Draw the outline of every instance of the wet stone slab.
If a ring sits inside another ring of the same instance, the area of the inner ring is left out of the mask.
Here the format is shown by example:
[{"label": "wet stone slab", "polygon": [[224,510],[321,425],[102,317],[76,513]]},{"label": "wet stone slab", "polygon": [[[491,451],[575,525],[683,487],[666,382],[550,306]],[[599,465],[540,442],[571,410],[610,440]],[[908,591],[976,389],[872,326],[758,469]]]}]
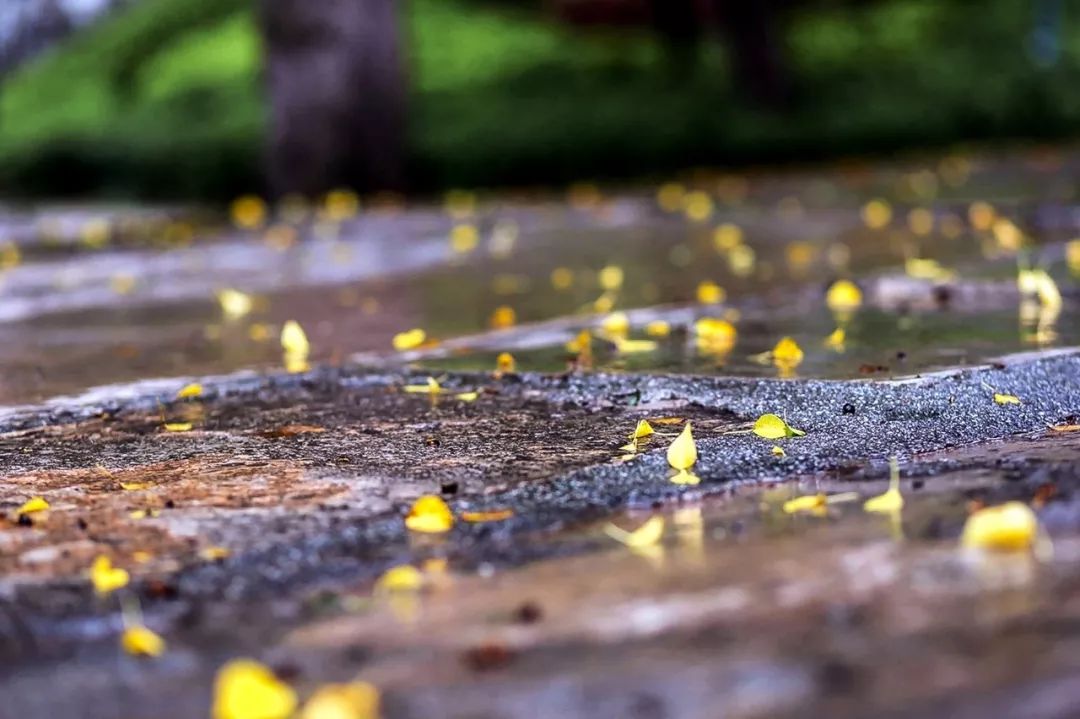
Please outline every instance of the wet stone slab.
[{"label": "wet stone slab", "polygon": [[[809,707],[832,708],[834,685],[857,682],[867,696],[841,691],[838,707],[886,707],[910,683],[951,667],[959,686],[974,689],[1025,678],[1011,667],[990,665],[1014,644],[986,645],[986,626],[969,624],[962,606],[988,592],[983,576],[956,558],[955,543],[969,501],[1050,496],[1041,513],[1059,545],[1053,566],[990,567],[1026,597],[1020,616],[998,619],[1029,652],[1072,619],[1073,555],[1080,530],[1074,436],[1046,429],[1080,416],[1080,355],[1062,351],[902,381],[803,381],[624,375],[448,374],[438,397],[402,392],[427,376],[324,367],[306,374],[205,378],[200,400],[170,401],[183,380],[101,393],[10,411],[3,420],[0,459],[8,517],[0,528],[4,607],[0,629],[6,699],[23,713],[63,712],[89,696],[102,696],[99,716],[115,716],[129,700],[165,716],[189,716],[205,707],[213,669],[227,657],[246,652],[292,666],[304,681],[325,681],[362,671],[385,688],[392,716],[522,716],[531,701],[555,702],[570,717],[662,707],[658,716],[697,716],[701,706],[719,704],[737,715],[799,714]],[[896,528],[852,505],[823,520],[778,515],[768,487],[793,478],[809,491],[880,492],[893,454],[918,490],[900,528],[911,546],[896,544]],[[118,654],[116,606],[93,596],[84,570],[100,552],[129,568],[147,619],[173,646],[165,660],[149,666]],[[699,443],[698,486],[673,485],[663,449],[679,427],[664,425],[633,461],[620,461],[619,448],[639,418],[691,420]],[[443,538],[410,536],[401,519],[413,499],[423,493],[442,493],[455,510],[511,509],[504,521],[458,525]],[[389,607],[370,599],[371,581],[392,564],[446,560],[447,588]],[[674,537],[659,557],[629,554],[604,537],[597,523],[613,518],[629,526],[656,509],[671,515]],[[774,411],[808,434],[781,441],[786,457],[747,431],[753,418]],[[46,497],[53,509],[26,527],[9,518],[16,505],[34,493]],[[936,713],[941,682],[904,695]],[[913,644],[909,652],[893,648],[892,674],[873,665],[872,656],[899,641]],[[932,637],[950,631],[969,644],[960,657]],[[547,619],[535,626],[514,617],[536,602]],[[192,431],[165,432],[162,419],[192,421]],[[1021,405],[996,405],[994,389],[1017,395]],[[44,687],[60,675],[71,691],[50,694]],[[545,687],[562,682],[573,689],[556,697]],[[207,558],[216,546],[230,550],[224,559]],[[455,398],[465,390],[480,393],[474,402]],[[1050,680],[1029,664],[1022,674]],[[1064,659],[1046,669],[1069,671]],[[134,510],[157,515],[133,520]]]}]

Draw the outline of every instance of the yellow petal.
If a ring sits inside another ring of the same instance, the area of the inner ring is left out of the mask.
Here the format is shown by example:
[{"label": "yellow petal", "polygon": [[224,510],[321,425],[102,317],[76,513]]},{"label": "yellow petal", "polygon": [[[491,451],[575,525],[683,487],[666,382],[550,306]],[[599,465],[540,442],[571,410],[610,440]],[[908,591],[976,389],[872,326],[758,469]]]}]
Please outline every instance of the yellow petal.
[{"label": "yellow petal", "polygon": [[461,401],[468,402],[473,402],[478,398],[479,394],[477,391],[468,391],[470,392],[465,392],[455,395],[455,398]]},{"label": "yellow petal", "polygon": [[175,422],[171,423],[164,423],[163,427],[168,432],[186,432],[191,430],[194,425],[190,422]]},{"label": "yellow petal", "polygon": [[503,329],[515,326],[517,318],[515,309],[507,305],[501,305],[494,310],[489,323],[493,329]]},{"label": "yellow petal", "polygon": [[95,559],[90,569],[90,578],[96,592],[100,595],[106,595],[127,585],[129,581],[129,573],[121,568],[114,567],[108,556],[99,554]]},{"label": "yellow petal", "polygon": [[862,302],[862,293],[860,289],[853,281],[842,279],[833,283],[829,288],[826,295],[826,303],[830,310],[837,311],[849,311],[858,308]]},{"label": "yellow petal", "polygon": [[326,685],[319,687],[304,705],[299,719],[379,719],[380,694],[377,688],[365,682],[353,682],[348,684]]},{"label": "yellow petal", "polygon": [[121,489],[125,491],[139,491],[144,490],[152,486],[150,482],[120,482]]},{"label": "yellow petal", "polygon": [[426,339],[426,333],[423,329],[415,328],[410,330],[396,334],[393,338],[392,342],[393,348],[397,351],[405,351],[413,349],[423,344]]},{"label": "yellow petal", "polygon": [[803,359],[804,353],[795,340],[790,337],[783,337],[772,350],[772,360],[778,365],[782,365],[792,367],[797,366]]},{"label": "yellow petal", "polygon": [[601,328],[608,336],[615,337],[623,337],[628,333],[630,326],[629,320],[627,316],[624,312],[615,312],[605,317],[601,323]]},{"label": "yellow petal", "polygon": [[787,501],[783,504],[782,508],[784,512],[789,514],[817,510],[825,507],[827,503],[827,496],[823,493],[819,493],[814,495],[809,495],[797,497]]},{"label": "yellow petal", "polygon": [[512,354],[508,352],[501,352],[496,359],[496,371],[501,374],[514,373],[516,370],[516,361]]},{"label": "yellow petal", "polygon": [[285,352],[296,356],[305,356],[309,353],[310,347],[306,334],[298,322],[294,320],[288,320],[283,326],[280,337],[280,342],[282,347]]},{"label": "yellow petal", "polygon": [[620,266],[614,265],[609,265],[601,269],[598,274],[598,282],[601,288],[606,291],[617,291],[622,287],[624,280],[624,271]]},{"label": "yellow petal", "polygon": [[48,510],[50,507],[49,503],[41,496],[34,496],[19,507],[16,512],[17,515],[27,515]]},{"label": "yellow petal", "polygon": [[838,327],[826,338],[825,343],[826,346],[837,351],[843,351],[846,339],[846,331],[842,328]]},{"label": "yellow petal", "polygon": [[513,510],[509,509],[501,509],[501,510],[467,511],[461,513],[461,519],[466,522],[473,523],[479,523],[501,521],[511,518],[514,514]]},{"label": "yellow petal", "polygon": [[267,212],[266,204],[260,197],[253,195],[245,195],[236,198],[230,205],[230,215],[235,225],[244,229],[256,229],[264,223]]},{"label": "yellow petal", "polygon": [[424,581],[422,572],[412,565],[401,565],[388,569],[377,581],[375,587],[378,592],[416,591],[422,588]]},{"label": "yellow petal", "polygon": [[994,401],[1000,405],[1013,404],[1017,405],[1021,404],[1020,399],[1014,395],[1001,393],[994,393]]},{"label": "yellow petal", "polygon": [[743,232],[738,226],[730,223],[726,223],[718,226],[715,230],[713,236],[713,243],[717,252],[728,252],[740,245],[743,241]]},{"label": "yellow petal", "polygon": [[883,199],[873,199],[864,205],[861,212],[864,223],[871,229],[880,229],[888,225],[892,217],[892,209],[889,203]]},{"label": "yellow petal", "polygon": [[1034,544],[1040,531],[1036,514],[1026,505],[1015,500],[1001,505],[981,509],[969,516],[965,524],[961,538],[961,543],[964,547],[984,549],[994,551],[1013,551],[1030,549]]},{"label": "yellow petal", "polygon": [[230,556],[231,552],[228,548],[219,546],[211,546],[203,548],[199,553],[199,556],[206,561],[216,561],[224,559]]},{"label": "yellow petal", "polygon": [[869,499],[863,505],[865,511],[875,513],[891,513],[901,510],[904,504],[904,500],[900,490],[900,480],[899,467],[895,458],[890,458],[890,485],[888,490],[882,494]]},{"label": "yellow petal", "polygon": [[136,625],[126,628],[121,637],[121,646],[126,653],[136,656],[156,657],[164,653],[166,646],[164,639],[154,632],[144,626]]},{"label": "yellow petal", "polygon": [[198,397],[202,395],[203,391],[202,385],[198,383],[193,383],[186,385],[177,392],[177,399],[185,399]]},{"label": "yellow petal", "polygon": [[249,295],[234,289],[227,288],[217,292],[217,298],[223,313],[228,317],[236,319],[245,316],[252,310],[254,303],[252,297]]},{"label": "yellow petal", "polygon": [[416,500],[405,520],[407,528],[414,531],[426,533],[440,533],[449,531],[453,527],[454,521],[453,515],[447,503],[436,495],[425,495]]},{"label": "yellow petal", "polygon": [[670,478],[670,482],[677,485],[690,486],[695,486],[699,484],[701,480],[698,476],[685,470],[679,470],[675,475]]},{"label": "yellow petal", "polygon": [[698,302],[702,304],[716,304],[724,301],[726,294],[720,286],[711,281],[702,281],[697,287],[696,294]]},{"label": "yellow petal", "polygon": [[215,680],[212,719],[286,719],[292,715],[297,706],[297,698],[294,690],[279,679],[266,667],[258,662],[248,659],[237,659],[229,662],[220,669]]},{"label": "yellow petal", "polygon": [[789,426],[783,419],[776,415],[771,413],[760,416],[756,421],[753,428],[753,432],[758,436],[768,439],[778,439],[788,437],[805,435],[804,431]]},{"label": "yellow petal", "polygon": [[585,329],[580,331],[576,337],[565,344],[566,350],[575,354],[589,352],[591,349],[592,336],[589,330]]},{"label": "yellow petal", "polygon": [[425,384],[419,385],[407,385],[403,387],[403,391],[410,393],[437,394],[441,393],[442,389],[438,381],[431,377],[427,377]]},{"label": "yellow petal", "polygon": [[453,252],[459,254],[465,254],[470,252],[476,248],[479,242],[479,232],[475,225],[469,224],[459,224],[452,229],[450,235],[450,244]]},{"label": "yellow petal", "polygon": [[652,435],[654,430],[650,423],[646,420],[642,418],[637,424],[631,435],[631,439],[640,439]]},{"label": "yellow petal", "polygon": [[617,336],[612,339],[614,339],[617,351],[621,354],[629,354],[649,352],[655,351],[658,346],[657,342],[651,340],[625,339]]},{"label": "yellow petal", "polygon": [[778,445],[774,445],[771,450],[772,454],[779,457],[785,457],[786,453],[784,449]]},{"label": "yellow petal", "polygon": [[605,527],[605,531],[608,535],[627,546],[637,548],[651,546],[657,544],[662,537],[665,524],[664,518],[660,516],[653,516],[634,531],[628,532],[610,523]]},{"label": "yellow petal", "polygon": [[670,334],[671,328],[668,322],[661,320],[655,320],[648,323],[644,329],[646,334],[652,337],[666,337]]},{"label": "yellow petal", "polygon": [[734,345],[737,338],[737,331],[734,325],[726,320],[706,317],[696,320],[694,327],[698,348],[706,351],[723,352],[730,350]]},{"label": "yellow petal", "polygon": [[672,467],[679,470],[688,470],[695,464],[697,457],[696,446],[692,434],[691,423],[687,422],[684,426],[682,431],[667,449],[667,460]]}]

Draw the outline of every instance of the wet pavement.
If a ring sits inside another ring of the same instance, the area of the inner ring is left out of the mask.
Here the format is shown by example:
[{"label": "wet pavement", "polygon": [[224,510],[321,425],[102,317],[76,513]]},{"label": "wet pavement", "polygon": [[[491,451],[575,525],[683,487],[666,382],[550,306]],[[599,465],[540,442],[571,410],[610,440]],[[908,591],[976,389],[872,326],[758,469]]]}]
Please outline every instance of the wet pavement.
[{"label": "wet pavement", "polygon": [[[1007,156],[688,178],[659,188],[504,195],[407,208],[385,197],[356,214],[345,194],[317,209],[292,207],[256,230],[241,207],[236,228],[211,211],[182,208],[9,208],[0,216],[0,368],[0,716],[205,716],[216,670],[231,657],[257,656],[305,695],[323,683],[359,677],[381,688],[385,717],[1074,716],[1078,707],[1080,450],[1080,325],[1075,321],[1080,251],[1070,244],[1080,224],[1071,182],[1080,154],[1042,151]],[[960,532],[972,508],[1016,499],[1035,507],[1054,553],[987,555],[959,549]],[[169,649],[155,660],[126,656],[118,645],[122,607],[135,604]],[[405,528],[409,506],[425,493],[443,496],[458,519],[450,533],[426,536]],[[311,342],[310,370],[286,373],[277,336],[285,320],[299,320]],[[888,517],[863,511],[861,500],[885,491],[890,456],[899,459],[905,507]],[[664,451],[688,420],[699,450],[691,485],[670,469]],[[131,583],[110,597],[96,597],[86,571],[101,553],[131,573]],[[633,529],[653,515],[667,520],[660,543],[633,550],[611,539],[607,523]],[[424,569],[423,589],[386,595],[372,589],[387,568],[408,563]],[[1047,268],[1062,300],[1020,296],[1017,264]],[[766,441],[749,430],[760,414],[776,413],[806,435]],[[806,515],[786,512],[785,500],[819,492],[859,496]],[[862,302],[846,311],[827,307],[826,290],[838,277],[857,281]],[[729,321],[736,335],[718,347],[694,338],[701,318]],[[787,366],[767,355],[782,336],[794,337],[805,355]],[[401,352],[391,349],[393,336],[417,326],[435,340]],[[250,296],[250,310],[228,316],[216,294],[231,288]],[[640,418],[657,429],[630,454],[623,446]],[[34,495],[46,498],[50,510],[19,519],[15,510]],[[495,372],[497,354],[510,351],[517,370]],[[610,331],[612,312],[626,312],[626,335]],[[573,345],[584,328],[593,332],[587,353]],[[178,391],[197,380],[200,396],[178,399]],[[438,393],[416,392],[431,376],[438,378]]]}]

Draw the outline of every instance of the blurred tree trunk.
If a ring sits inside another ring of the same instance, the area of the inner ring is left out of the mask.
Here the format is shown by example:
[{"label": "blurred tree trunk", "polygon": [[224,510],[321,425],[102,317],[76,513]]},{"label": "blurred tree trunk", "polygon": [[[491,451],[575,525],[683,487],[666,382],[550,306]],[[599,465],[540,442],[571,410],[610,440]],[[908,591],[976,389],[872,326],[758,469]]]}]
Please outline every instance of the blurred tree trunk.
[{"label": "blurred tree trunk", "polygon": [[268,165],[271,190],[276,194],[294,192],[313,195],[335,187],[349,186],[361,191],[401,189],[404,179],[406,84],[403,70],[397,0],[260,0],[266,52],[266,77],[271,107]]},{"label": "blurred tree trunk", "polygon": [[788,104],[791,99],[791,78],[784,47],[785,33],[784,0],[716,0],[717,11],[729,50],[734,80],[742,93],[763,107],[780,108]]}]

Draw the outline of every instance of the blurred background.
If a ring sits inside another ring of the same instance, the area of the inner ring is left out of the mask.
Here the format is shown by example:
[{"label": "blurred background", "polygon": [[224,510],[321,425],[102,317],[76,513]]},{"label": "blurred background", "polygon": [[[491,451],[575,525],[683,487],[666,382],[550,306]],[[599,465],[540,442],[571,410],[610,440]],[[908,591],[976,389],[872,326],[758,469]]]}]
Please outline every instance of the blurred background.
[{"label": "blurred background", "polygon": [[0,5],[0,195],[15,196],[226,200],[239,194],[318,193],[334,187],[426,193],[453,187],[535,186],[576,180],[651,179],[677,169],[792,162],[979,143],[1070,137],[1080,125],[1080,7],[1065,0],[488,0],[340,0],[4,0]]}]

